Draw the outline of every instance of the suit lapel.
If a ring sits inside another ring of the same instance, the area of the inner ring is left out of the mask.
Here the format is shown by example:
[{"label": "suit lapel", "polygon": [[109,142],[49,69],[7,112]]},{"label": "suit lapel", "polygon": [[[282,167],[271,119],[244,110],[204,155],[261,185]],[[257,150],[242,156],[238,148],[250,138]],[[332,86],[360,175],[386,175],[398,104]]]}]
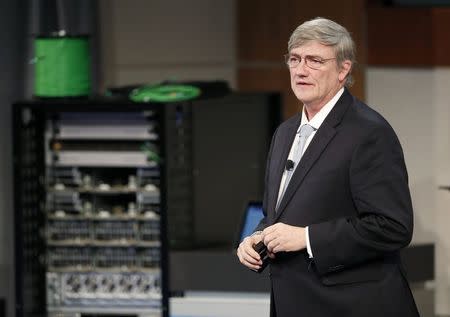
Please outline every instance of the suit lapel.
[{"label": "suit lapel", "polygon": [[275,211],[278,194],[283,173],[285,169],[286,163],[292,144],[294,141],[297,130],[299,125],[301,121],[301,113],[300,113],[294,123],[289,126],[287,130],[286,137],[282,139],[283,144],[282,147],[283,151],[280,157],[276,171],[275,178],[275,182],[276,186],[272,187],[272,195],[273,199],[271,199],[270,204],[268,210],[272,210]]},{"label": "suit lapel", "polygon": [[[278,219],[285,209],[290,200],[301,184],[311,168],[336,134],[336,126],[341,122],[344,115],[349,106],[353,103],[353,98],[346,88],[343,94],[325,120],[317,131],[311,142],[304,153],[293,175],[284,195],[276,212],[274,222]],[[277,196],[275,196],[275,204],[276,202]],[[280,175],[279,184],[281,181],[281,177]],[[284,159],[286,162],[287,155]],[[282,174],[283,170],[279,172]],[[290,146],[288,150],[289,153]]]}]

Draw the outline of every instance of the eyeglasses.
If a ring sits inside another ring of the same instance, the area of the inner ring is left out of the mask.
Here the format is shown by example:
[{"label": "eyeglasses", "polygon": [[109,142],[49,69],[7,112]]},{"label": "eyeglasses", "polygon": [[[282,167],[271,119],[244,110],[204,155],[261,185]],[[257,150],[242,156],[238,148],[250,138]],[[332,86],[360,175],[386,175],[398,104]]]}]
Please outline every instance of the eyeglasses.
[{"label": "eyeglasses", "polygon": [[290,54],[286,54],[285,56],[284,54],[286,64],[290,68],[294,68],[298,66],[301,62],[303,60],[304,60],[305,65],[312,69],[319,69],[328,61],[336,59],[337,58],[331,58],[325,59],[318,56],[307,55],[303,57],[296,55]]}]

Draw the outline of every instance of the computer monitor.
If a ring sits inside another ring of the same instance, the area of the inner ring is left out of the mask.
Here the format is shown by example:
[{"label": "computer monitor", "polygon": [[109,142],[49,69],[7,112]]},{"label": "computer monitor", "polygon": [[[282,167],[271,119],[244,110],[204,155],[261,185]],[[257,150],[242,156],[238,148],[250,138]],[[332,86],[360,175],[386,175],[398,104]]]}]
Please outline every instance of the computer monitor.
[{"label": "computer monitor", "polygon": [[244,210],[240,225],[240,228],[237,241],[236,242],[236,248],[242,240],[246,237],[252,234],[259,223],[264,216],[263,214],[262,203],[253,201],[248,203]]}]

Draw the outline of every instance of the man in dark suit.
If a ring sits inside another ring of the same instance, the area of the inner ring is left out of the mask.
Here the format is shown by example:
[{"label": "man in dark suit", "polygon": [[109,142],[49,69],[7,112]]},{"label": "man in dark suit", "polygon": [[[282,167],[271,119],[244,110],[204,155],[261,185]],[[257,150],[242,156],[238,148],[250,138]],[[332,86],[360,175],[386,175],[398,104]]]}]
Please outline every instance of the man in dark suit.
[{"label": "man in dark suit", "polygon": [[258,270],[263,262],[252,247],[262,240],[270,256],[271,298],[271,316],[284,317],[302,316],[377,317],[400,317],[419,316],[400,261],[399,251],[410,243],[413,230],[413,214],[404,159],[400,143],[393,129],[382,116],[352,96],[347,89],[352,80],[351,71],[355,61],[354,44],[347,30],[329,19],[317,18],[300,25],[291,35],[286,60],[290,73],[292,91],[303,105],[303,112],[282,123],[273,136],[267,164],[264,203],[264,218],[253,235],[244,239],[237,251],[240,262],[252,270]]}]

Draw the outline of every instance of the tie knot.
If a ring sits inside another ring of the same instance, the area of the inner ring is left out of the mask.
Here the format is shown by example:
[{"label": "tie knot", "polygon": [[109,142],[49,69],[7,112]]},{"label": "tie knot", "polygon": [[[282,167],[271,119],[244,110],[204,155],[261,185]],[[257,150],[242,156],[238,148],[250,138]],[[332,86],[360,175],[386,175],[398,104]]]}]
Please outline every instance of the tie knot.
[{"label": "tie knot", "polygon": [[305,124],[301,126],[299,132],[299,136],[302,137],[308,138],[315,129],[315,128],[308,124]]}]

